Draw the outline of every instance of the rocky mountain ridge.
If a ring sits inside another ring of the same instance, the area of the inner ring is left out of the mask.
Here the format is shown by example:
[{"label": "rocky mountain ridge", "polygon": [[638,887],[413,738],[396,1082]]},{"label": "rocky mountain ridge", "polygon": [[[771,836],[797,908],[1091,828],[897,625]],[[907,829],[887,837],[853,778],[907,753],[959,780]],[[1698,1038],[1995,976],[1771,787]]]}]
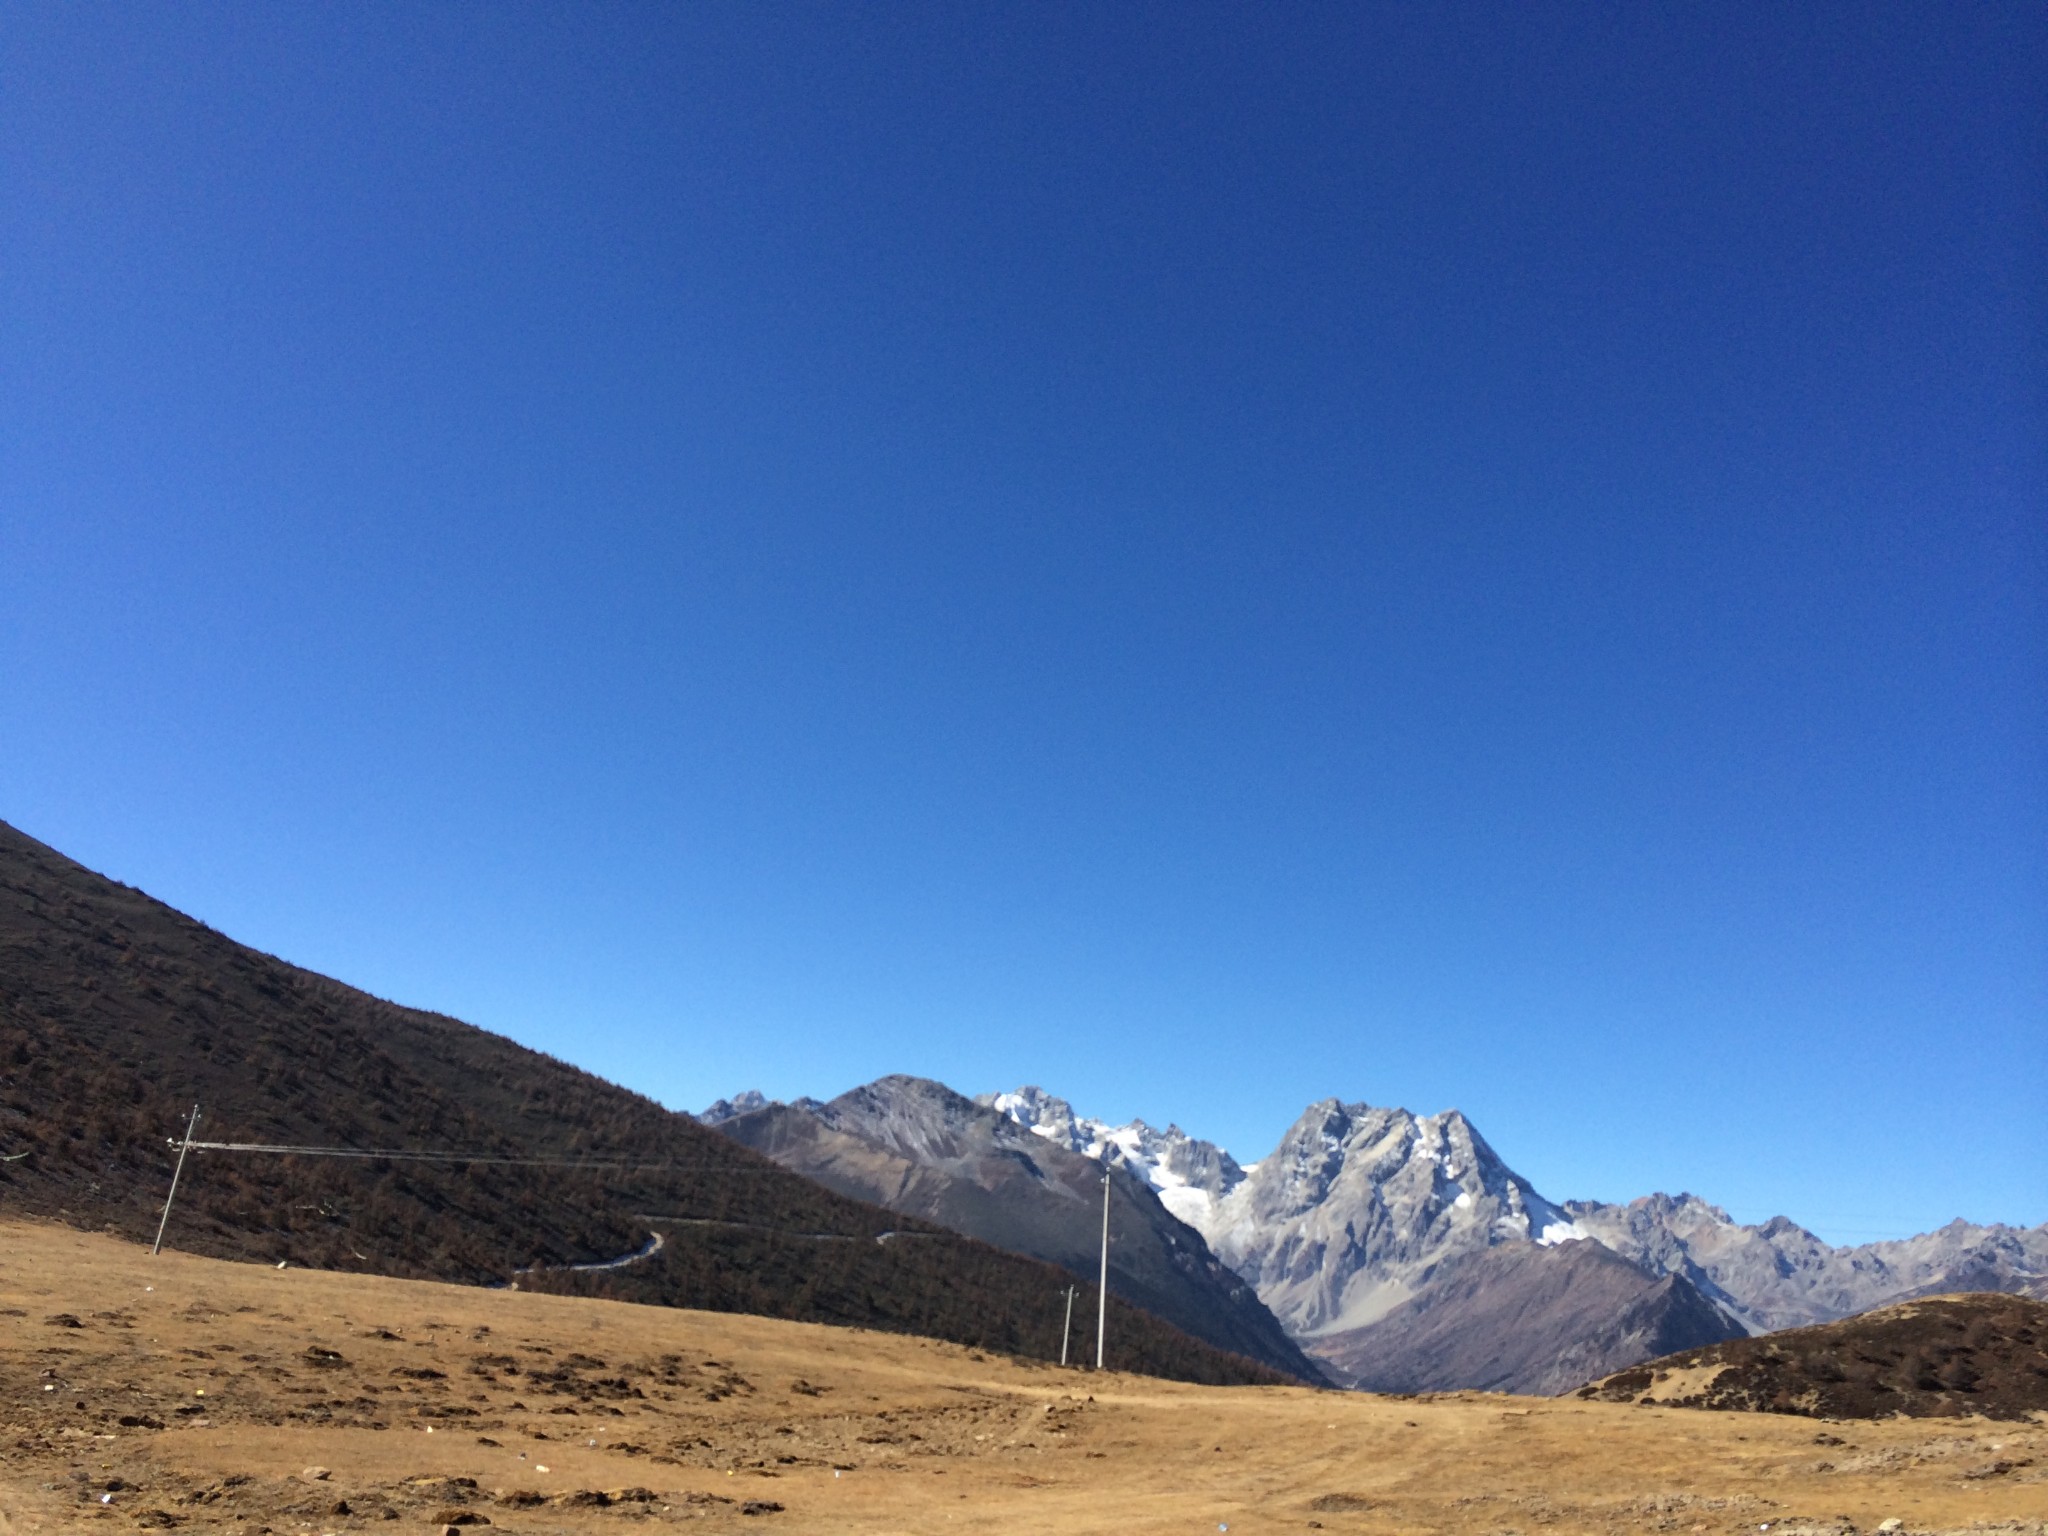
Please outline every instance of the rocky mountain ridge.
[{"label": "rocky mountain ridge", "polygon": [[1037,1135],[1079,1155],[1128,1167],[1152,1185],[1167,1208],[1184,1222],[1207,1234],[1215,1205],[1242,1184],[1247,1172],[1227,1152],[1211,1143],[1194,1139],[1174,1124],[1159,1132],[1140,1120],[1115,1128],[1102,1121],[1078,1117],[1069,1103],[1029,1085],[1012,1094],[983,1094],[976,1100]]},{"label": "rocky mountain ridge", "polygon": [[[1138,1120],[1118,1127],[1080,1115],[1062,1099],[1028,1088],[986,1099],[1040,1135],[1124,1160],[1147,1174],[1225,1262],[1245,1275],[1298,1339],[1357,1330],[1402,1307],[1443,1265],[1471,1252],[1506,1244],[1595,1240],[1654,1277],[1678,1276],[1752,1333],[1824,1322],[1910,1297],[1958,1290],[2038,1294],[2048,1283],[2048,1223],[2028,1229],[1960,1222],[1907,1239],[1836,1248],[1784,1216],[1748,1226],[1696,1196],[1654,1194],[1623,1205],[1589,1201],[1551,1202],[1505,1165],[1460,1112],[1428,1116],[1327,1100],[1307,1108],[1269,1158],[1240,1168],[1223,1150],[1172,1127],[1162,1134]],[[1235,1172],[1191,1180],[1183,1169],[1214,1167]]]},{"label": "rocky mountain ridge", "polygon": [[1076,1115],[1068,1103],[1035,1089],[988,1097],[988,1102],[1038,1134],[1087,1155],[1119,1160],[1152,1180],[1177,1214],[1203,1234],[1220,1258],[1253,1283],[1266,1303],[1298,1339],[1365,1327],[1408,1301],[1443,1262],[1505,1241],[1552,1245],[1583,1236],[1566,1212],[1513,1172],[1458,1110],[1427,1116],[1328,1099],[1308,1107],[1269,1156],[1247,1169],[1221,1149],[1172,1128],[1162,1134],[1139,1122],[1117,1127]]},{"label": "rocky mountain ridge", "polygon": [[1916,1296],[1965,1292],[2028,1293],[2048,1281],[2048,1224],[2029,1229],[1955,1221],[1930,1233],[1849,1247],[1834,1247],[1782,1215],[1757,1225],[1738,1224],[1725,1211],[1695,1196],[1656,1194],[1622,1205],[1572,1201],[1566,1207],[1576,1225],[1588,1236],[1657,1273],[1682,1274],[1756,1333],[1828,1322]]}]

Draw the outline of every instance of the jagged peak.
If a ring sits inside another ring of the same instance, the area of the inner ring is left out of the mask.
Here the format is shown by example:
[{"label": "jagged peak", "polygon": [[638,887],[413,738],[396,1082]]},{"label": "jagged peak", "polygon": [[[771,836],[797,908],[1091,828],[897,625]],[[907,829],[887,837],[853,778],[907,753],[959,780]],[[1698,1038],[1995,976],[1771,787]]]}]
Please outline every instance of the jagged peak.
[{"label": "jagged peak", "polygon": [[717,1125],[731,1119],[769,1107],[780,1102],[769,1098],[758,1089],[749,1089],[736,1094],[729,1098],[721,1098],[693,1118],[707,1125]]},{"label": "jagged peak", "polygon": [[1736,1224],[1728,1211],[1689,1191],[1682,1191],[1674,1197],[1659,1192],[1630,1202],[1632,1208],[1638,1206],[1650,1206],[1673,1210],[1703,1212],[1718,1223],[1731,1226]]},{"label": "jagged peak", "polygon": [[1774,1239],[1797,1236],[1817,1243],[1821,1240],[1814,1234],[1785,1215],[1774,1215],[1758,1227],[1758,1231],[1767,1238]]},{"label": "jagged peak", "polygon": [[849,1090],[814,1111],[829,1121],[888,1119],[903,1116],[925,1121],[934,1116],[953,1124],[986,1109],[938,1080],[900,1073],[887,1075]]},{"label": "jagged peak", "polygon": [[1053,1108],[1071,1112],[1071,1105],[1035,1084],[1026,1084],[1013,1091],[1001,1091],[976,1095],[976,1101],[990,1107],[1005,1109],[1010,1107]]}]

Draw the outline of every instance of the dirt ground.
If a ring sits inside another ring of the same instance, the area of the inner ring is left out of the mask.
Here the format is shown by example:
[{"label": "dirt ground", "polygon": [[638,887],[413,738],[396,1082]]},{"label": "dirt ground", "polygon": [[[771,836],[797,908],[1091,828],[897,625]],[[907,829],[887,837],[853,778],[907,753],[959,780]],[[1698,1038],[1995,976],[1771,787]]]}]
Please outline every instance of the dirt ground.
[{"label": "dirt ground", "polygon": [[1949,1419],[1863,1423],[1468,1394],[1397,1398],[1280,1388],[1211,1389],[1013,1362],[930,1341],[761,1319],[199,1260],[36,1222],[0,1222],[0,1536],[66,1531],[299,1532],[632,1533],[687,1524],[692,1531],[946,1533],[979,1531],[1255,1533],[1818,1532],[2048,1529],[2048,1425]]}]

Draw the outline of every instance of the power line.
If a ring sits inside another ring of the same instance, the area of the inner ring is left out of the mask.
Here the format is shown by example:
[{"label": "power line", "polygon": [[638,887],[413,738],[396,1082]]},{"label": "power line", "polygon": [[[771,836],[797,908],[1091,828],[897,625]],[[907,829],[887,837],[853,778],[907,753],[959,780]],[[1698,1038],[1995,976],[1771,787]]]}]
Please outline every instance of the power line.
[{"label": "power line", "polygon": [[516,1156],[499,1153],[420,1149],[372,1149],[310,1145],[195,1141],[192,1134],[201,1115],[195,1104],[184,1137],[169,1142],[178,1148],[178,1156],[152,1252],[159,1253],[187,1155],[193,1151],[304,1157],[324,1157],[364,1161],[388,1161],[470,1166],[535,1167],[594,1172],[658,1172],[696,1175],[801,1177],[772,1163],[757,1168],[740,1165],[696,1165],[581,1156]]},{"label": "power line", "polygon": [[[184,1137],[169,1141],[180,1150],[152,1253],[159,1252],[187,1154],[205,1152],[514,1167],[537,1167],[600,1172],[662,1172],[695,1174],[775,1176],[799,1179],[803,1176],[781,1166],[700,1165],[564,1156],[526,1156],[414,1148],[383,1149],[291,1144],[197,1141],[191,1137],[200,1116],[195,1104]],[[633,1219],[666,1224],[748,1230],[813,1241],[887,1244],[893,1238],[935,1238],[975,1242],[969,1235],[945,1230],[890,1229],[872,1235],[811,1232],[712,1218],[639,1214]],[[1097,1369],[1102,1367],[1106,1301],[1109,1181],[1105,1171],[1102,1314],[1098,1317]],[[519,1271],[521,1275],[554,1271],[592,1271],[623,1267],[617,1260]],[[1066,1364],[1075,1288],[1069,1285],[1066,1295],[1066,1323],[1062,1341],[1061,1364]],[[628,1257],[627,1262],[650,1256],[663,1246],[658,1232],[651,1247]]]},{"label": "power line", "polygon": [[485,1152],[439,1151],[423,1149],[373,1149],[303,1145],[186,1141],[173,1140],[171,1144],[189,1150],[293,1156],[524,1167],[541,1167],[606,1171],[660,1171],[705,1174],[801,1177],[780,1166],[697,1165],[574,1156],[521,1156]]}]

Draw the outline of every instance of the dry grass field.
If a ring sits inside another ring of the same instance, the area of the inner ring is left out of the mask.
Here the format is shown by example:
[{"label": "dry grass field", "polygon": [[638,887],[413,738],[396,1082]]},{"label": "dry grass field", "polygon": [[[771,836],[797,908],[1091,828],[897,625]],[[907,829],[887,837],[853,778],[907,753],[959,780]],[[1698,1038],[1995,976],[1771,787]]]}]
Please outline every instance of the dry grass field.
[{"label": "dry grass field", "polygon": [[919,1339],[753,1318],[189,1258],[51,1224],[0,1223],[0,1532],[405,1532],[632,1533],[683,1525],[694,1531],[1234,1533],[1760,1532],[2001,1529],[2040,1532],[2048,1509],[2048,1426],[1950,1419],[1864,1423],[1464,1394],[1411,1400],[1284,1388],[1204,1388],[1013,1362]]}]

